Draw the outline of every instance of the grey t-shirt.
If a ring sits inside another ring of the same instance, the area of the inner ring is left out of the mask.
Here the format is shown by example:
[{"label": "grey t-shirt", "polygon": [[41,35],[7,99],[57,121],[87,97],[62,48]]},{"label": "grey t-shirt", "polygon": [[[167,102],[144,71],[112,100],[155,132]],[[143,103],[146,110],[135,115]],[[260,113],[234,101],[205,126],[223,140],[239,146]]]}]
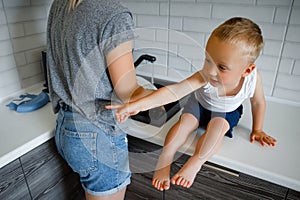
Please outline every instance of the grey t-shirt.
[{"label": "grey t-shirt", "polygon": [[68,0],[54,0],[50,10],[47,29],[47,64],[50,95],[54,112],[58,112],[60,103],[63,102],[70,106],[75,110],[81,113],[87,118],[99,127],[104,129],[109,126],[115,126],[115,121],[112,112],[104,108],[105,100],[112,100],[113,90],[108,74],[106,70],[107,66],[105,58],[109,52],[122,43],[133,39],[134,35],[133,31],[134,27],[132,16],[129,10],[114,0],[83,0],[81,4],[72,11],[68,11]]}]

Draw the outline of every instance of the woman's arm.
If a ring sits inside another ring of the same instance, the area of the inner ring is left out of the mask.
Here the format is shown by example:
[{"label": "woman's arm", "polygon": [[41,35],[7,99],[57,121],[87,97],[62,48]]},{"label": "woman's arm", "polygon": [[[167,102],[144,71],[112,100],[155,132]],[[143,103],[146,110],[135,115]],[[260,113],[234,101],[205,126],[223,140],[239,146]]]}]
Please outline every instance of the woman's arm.
[{"label": "woman's arm", "polygon": [[106,60],[111,80],[115,91],[119,98],[125,103],[131,101],[135,101],[135,100],[151,93],[154,90],[146,90],[142,87],[137,84],[136,75],[132,53],[132,41],[130,41],[123,43],[114,49],[107,55]]}]

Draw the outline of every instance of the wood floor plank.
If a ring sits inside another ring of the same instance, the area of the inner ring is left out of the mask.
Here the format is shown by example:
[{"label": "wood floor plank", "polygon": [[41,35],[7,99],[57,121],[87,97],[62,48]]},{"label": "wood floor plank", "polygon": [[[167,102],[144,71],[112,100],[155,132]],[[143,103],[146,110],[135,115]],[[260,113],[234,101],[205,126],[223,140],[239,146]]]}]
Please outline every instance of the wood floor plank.
[{"label": "wood floor plank", "polygon": [[16,159],[16,160],[1,168],[0,171],[0,199],[7,200],[17,200],[21,199],[24,200],[31,199],[28,188],[26,184],[24,175],[21,166],[19,159]]},{"label": "wood floor plank", "polygon": [[290,190],[288,191],[287,200],[300,200],[300,191]]},{"label": "wood floor plank", "polygon": [[[83,199],[79,197],[85,196],[83,190],[80,184],[78,175],[72,171],[70,167],[66,163],[60,156],[57,152],[55,147],[54,140],[51,140],[35,149],[21,157],[21,161],[23,165],[24,170],[33,199],[57,199],[61,200],[74,199]],[[73,194],[76,193],[76,196]]]}]

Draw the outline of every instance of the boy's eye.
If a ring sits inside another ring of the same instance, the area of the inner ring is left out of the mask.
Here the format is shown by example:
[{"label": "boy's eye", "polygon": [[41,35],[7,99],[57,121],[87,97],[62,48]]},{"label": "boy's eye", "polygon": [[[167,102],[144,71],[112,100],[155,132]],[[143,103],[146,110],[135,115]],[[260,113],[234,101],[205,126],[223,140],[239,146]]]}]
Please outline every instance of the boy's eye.
[{"label": "boy's eye", "polygon": [[218,66],[219,69],[223,71],[227,69],[225,66],[219,65],[221,66]]}]

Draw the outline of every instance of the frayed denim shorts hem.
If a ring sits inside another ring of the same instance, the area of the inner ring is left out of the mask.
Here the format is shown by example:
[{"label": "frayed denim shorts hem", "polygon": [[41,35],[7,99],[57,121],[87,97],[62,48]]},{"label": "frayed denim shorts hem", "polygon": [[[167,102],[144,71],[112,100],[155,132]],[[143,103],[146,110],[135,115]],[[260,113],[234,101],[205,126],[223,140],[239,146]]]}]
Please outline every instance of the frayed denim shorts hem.
[{"label": "frayed denim shorts hem", "polygon": [[131,183],[130,177],[126,179],[125,182],[124,182],[120,185],[115,188],[112,189],[107,191],[100,192],[96,192],[86,188],[82,183],[82,185],[83,189],[89,194],[95,196],[105,196],[115,194],[115,193],[120,191],[126,187]]},{"label": "frayed denim shorts hem", "polygon": [[107,133],[78,113],[67,110],[60,109],[60,110],[57,116],[57,121],[55,133],[55,140],[58,151],[72,169],[75,172],[79,174],[81,184],[87,193],[97,196],[104,196],[113,194],[125,188],[130,182],[131,173],[129,167],[128,148],[127,133],[113,135]]}]

